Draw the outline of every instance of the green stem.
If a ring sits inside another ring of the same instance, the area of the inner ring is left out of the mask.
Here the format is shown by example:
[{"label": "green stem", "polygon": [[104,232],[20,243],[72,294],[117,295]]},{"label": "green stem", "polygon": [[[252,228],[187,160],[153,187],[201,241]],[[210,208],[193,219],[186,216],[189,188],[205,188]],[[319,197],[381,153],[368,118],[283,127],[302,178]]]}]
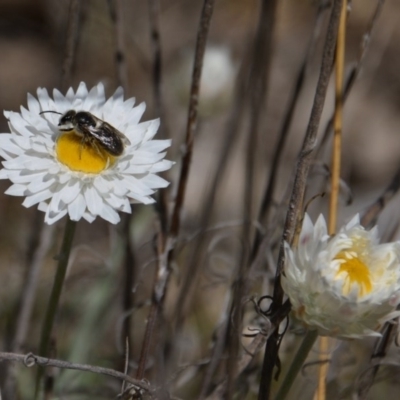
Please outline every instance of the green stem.
[{"label": "green stem", "polygon": [[[58,264],[52,289],[47,307],[44,321],[42,327],[39,349],[39,356],[48,357],[50,339],[53,325],[59,302],[66,273],[75,230],[76,226],[76,222],[69,219],[68,217],[66,224],[60,253],[57,258],[58,260]],[[36,378],[35,399],[37,399],[40,383],[43,373],[43,369],[39,368],[38,373]]]},{"label": "green stem", "polygon": [[282,400],[286,397],[298,373],[302,367],[318,336],[317,330],[313,330],[307,332],[298,350],[282,383],[276,396],[275,395],[275,400]]}]

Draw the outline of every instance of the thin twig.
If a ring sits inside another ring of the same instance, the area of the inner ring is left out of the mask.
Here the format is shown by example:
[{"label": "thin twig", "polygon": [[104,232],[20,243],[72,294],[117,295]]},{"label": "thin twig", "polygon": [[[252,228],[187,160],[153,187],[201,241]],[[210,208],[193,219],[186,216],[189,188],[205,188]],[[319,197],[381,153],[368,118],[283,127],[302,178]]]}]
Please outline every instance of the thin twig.
[{"label": "thin twig", "polygon": [[123,87],[125,91],[128,89],[128,74],[126,60],[126,56],[124,30],[123,17],[124,13],[122,4],[122,0],[110,0],[109,3],[110,7],[110,11],[111,17],[115,27],[115,36],[116,44],[115,59],[117,75],[117,80],[119,85]]},{"label": "thin twig", "polygon": [[227,365],[227,371],[228,377],[226,399],[230,400],[233,396],[237,371],[237,362],[241,345],[241,332],[243,312],[243,298],[248,288],[247,276],[249,252],[252,234],[251,227],[255,173],[255,164],[257,149],[257,137],[261,116],[263,112],[272,55],[272,47],[277,5],[277,1],[264,0],[261,5],[258,24],[253,48],[249,87],[250,125],[247,140],[243,210],[244,222],[242,230],[242,238],[243,244],[241,254],[239,258],[239,267],[235,282],[228,335],[227,352],[230,356]]},{"label": "thin twig", "polygon": [[148,355],[150,349],[151,341],[156,323],[158,312],[159,303],[153,301],[151,305],[147,321],[146,329],[142,344],[141,350],[138,367],[136,375],[137,379],[143,379],[145,372],[147,363],[147,359]]},{"label": "thin twig", "polygon": [[165,138],[169,136],[166,134],[165,115],[162,88],[162,47],[160,29],[160,0],[149,0],[149,12],[150,34],[153,57],[152,68],[153,90],[153,94],[155,114],[159,116],[163,123],[160,127],[158,134],[160,138]]},{"label": "thin twig", "polygon": [[[261,223],[267,223],[269,219],[269,215],[272,209],[272,203],[276,185],[279,175],[278,171],[280,162],[282,161],[282,155],[287,139],[294,113],[305,79],[307,66],[314,54],[316,45],[320,36],[324,14],[328,7],[327,2],[321,1],[318,8],[313,30],[311,35],[303,61],[296,78],[294,87],[283,119],[283,123],[278,136],[278,141],[274,150],[271,166],[268,178],[268,183],[261,204],[258,219]],[[257,232],[252,251],[252,260],[254,260],[258,249],[262,239],[262,234]]]},{"label": "thin twig", "polygon": [[[266,339],[264,335],[260,333],[253,340],[246,350],[238,364],[236,372],[235,377],[236,378],[241,374],[252,360],[258,353],[261,349],[265,343]],[[220,383],[206,399],[207,400],[219,400],[224,398],[224,393],[226,393],[228,381],[225,379]]]},{"label": "thin twig", "polygon": [[[22,294],[20,309],[17,320],[14,338],[10,352],[16,353],[20,352],[26,339],[29,327],[29,323],[31,318],[36,292],[39,280],[40,272],[44,259],[52,243],[54,232],[54,225],[43,225],[43,217],[39,211],[35,214],[35,218],[40,218],[40,234],[38,242],[35,244],[36,248],[32,250],[32,254],[28,259],[28,271]],[[3,397],[8,398],[14,396],[16,381],[16,371],[13,364],[7,368],[5,375],[6,377],[4,386]],[[37,225],[35,232],[37,236]]]},{"label": "thin twig", "polygon": [[[349,74],[346,81],[344,90],[343,99],[343,103],[345,103],[353,87],[362,68],[371,42],[372,36],[380,15],[382,11],[385,0],[379,0],[365,32],[362,36],[358,58],[356,65],[352,69]],[[333,116],[332,116],[325,127],[324,132],[315,152],[316,156],[318,156],[326,144],[326,143],[330,136],[330,133],[333,127]]]},{"label": "thin twig", "polygon": [[[330,77],[332,71],[337,32],[342,4],[342,0],[334,0],[323,53],[320,74],[317,85],[314,101],[306,134],[298,160],[296,170],[294,183],[284,227],[279,253],[273,297],[273,302],[271,306],[272,313],[276,312],[282,305],[283,297],[283,292],[280,282],[280,277],[284,264],[284,242],[292,243],[297,224],[300,218],[308,174],[312,159],[312,153],[314,149],[320,120],[325,100]],[[273,369],[276,363],[280,337],[277,328],[267,342],[262,372],[258,400],[264,400],[269,399]]]},{"label": "thin twig", "polygon": [[85,371],[95,373],[97,374],[110,376],[130,383],[143,390],[150,393],[155,391],[146,382],[135,379],[125,374],[115,370],[86,364],[81,364],[73,363],[61,360],[43,357],[29,353],[25,355],[23,354],[0,352],[0,361],[16,361],[22,363],[27,367],[32,367],[36,365],[42,367],[54,367],[62,369],[67,369]]},{"label": "thin twig", "polygon": [[[124,249],[123,271],[124,277],[123,282],[122,311],[126,318],[124,317],[121,335],[121,342],[127,341],[130,342],[131,338],[131,314],[129,311],[133,308],[132,288],[134,284],[135,268],[135,260],[130,232],[131,223],[134,217],[134,213],[126,215],[122,218],[121,230],[120,235],[125,244]],[[115,32],[115,65],[118,84],[123,87],[125,94],[128,89],[128,72],[126,59],[125,36],[124,21],[123,23],[124,13],[123,5],[121,0],[110,0],[108,1],[111,18],[114,24]],[[128,353],[131,351],[128,345]],[[129,359],[130,354],[127,355]]]},{"label": "thin twig", "polygon": [[204,399],[208,392],[212,382],[214,375],[219,363],[222,356],[225,344],[225,339],[227,335],[228,323],[228,314],[230,302],[230,291],[228,291],[224,303],[227,303],[223,308],[222,314],[220,318],[220,321],[213,348],[211,357],[204,375],[203,381],[198,399],[199,400]]},{"label": "thin twig", "polygon": [[[198,232],[206,232],[210,223],[213,209],[217,192],[220,187],[233,149],[240,131],[239,128],[244,112],[243,101],[247,98],[248,90],[248,84],[247,57],[245,57],[239,73],[237,81],[233,107],[225,129],[221,154],[215,172],[212,176],[212,181],[205,197],[199,219],[201,225]],[[196,243],[187,263],[188,267],[184,277],[176,304],[175,323],[175,330],[179,331],[184,319],[186,310],[189,309],[195,286],[199,282],[198,277],[204,259],[206,240],[206,235],[202,235]]]},{"label": "thin twig", "polygon": [[[269,331],[265,333],[262,332],[256,335],[254,339],[246,349],[246,351],[243,355],[238,365],[237,373],[236,377],[239,377],[250,362],[255,354],[259,351],[265,342],[265,341],[269,339],[274,332],[279,326],[282,321],[286,318],[291,308],[290,302],[287,300],[278,311],[269,318],[270,325],[269,326]],[[221,399],[226,391],[227,380],[225,378],[212,392],[205,400],[217,400]]]},{"label": "thin twig", "polygon": [[[124,369],[124,373],[126,376],[128,372],[130,353],[129,338],[127,337],[126,336],[125,345],[125,362]],[[126,381],[124,380],[123,380],[121,388],[121,393],[124,393]]]},{"label": "thin twig", "polygon": [[377,219],[380,213],[387,204],[394,196],[398,192],[400,188],[400,167],[399,167],[390,183],[376,201],[375,201],[363,211],[361,218],[361,223],[364,227],[368,228],[372,228],[372,226],[376,225]]},{"label": "thin twig", "polygon": [[360,379],[356,388],[359,400],[365,400],[368,398],[368,394],[373,384],[380,367],[382,359],[386,356],[388,346],[393,342],[393,338],[396,333],[397,326],[392,323],[386,323],[381,330],[382,337],[378,338],[372,355],[370,361],[370,368],[366,370]]},{"label": "thin twig", "polygon": [[25,341],[28,330],[30,317],[31,315],[41,267],[46,256],[53,239],[54,231],[54,225],[44,225],[41,231],[39,245],[35,251],[29,269],[28,279],[27,280],[26,285],[21,302],[21,313],[19,314],[15,336],[15,342],[13,348],[13,352],[17,352],[21,351],[22,346]]},{"label": "thin twig", "polygon": [[170,233],[171,238],[175,239],[178,235],[180,228],[180,219],[185,196],[193,150],[194,136],[197,124],[198,105],[200,85],[200,81],[203,64],[203,60],[206,46],[211,19],[213,12],[215,0],[204,0],[197,40],[195,54],[191,88],[190,93],[188,117],[186,131],[185,147],[183,152],[182,161],[175,204],[172,215]]},{"label": "thin twig", "polygon": [[80,11],[81,1],[77,0],[71,0],[70,2],[68,22],[67,32],[67,36],[65,52],[64,60],[62,68],[61,85],[61,89],[66,90],[70,84],[72,72],[73,67],[75,59],[76,47],[78,36],[78,28],[80,15]]},{"label": "thin twig", "polygon": [[139,364],[137,375],[139,380],[143,377],[156,319],[162,307],[170,272],[170,264],[172,259],[176,239],[180,229],[180,215],[182,210],[190,168],[193,149],[194,135],[197,123],[197,114],[201,72],[210,23],[213,11],[215,0],[204,0],[199,29],[198,31],[190,96],[185,145],[175,205],[172,216],[168,237],[165,242],[159,243],[159,257],[153,295],[153,300],[146,328]]},{"label": "thin twig", "polygon": [[[148,4],[149,8],[149,17],[152,51],[153,55],[152,66],[152,78],[153,88],[154,108],[155,114],[161,121],[158,135],[160,139],[164,139],[168,137],[168,133],[165,109],[163,100],[162,81],[162,49],[160,29],[160,0],[149,0]],[[162,239],[164,242],[168,228],[168,201],[167,194],[168,189],[159,189],[157,196],[158,198],[155,204],[160,220]],[[161,176],[166,177],[168,173],[162,173]]]}]

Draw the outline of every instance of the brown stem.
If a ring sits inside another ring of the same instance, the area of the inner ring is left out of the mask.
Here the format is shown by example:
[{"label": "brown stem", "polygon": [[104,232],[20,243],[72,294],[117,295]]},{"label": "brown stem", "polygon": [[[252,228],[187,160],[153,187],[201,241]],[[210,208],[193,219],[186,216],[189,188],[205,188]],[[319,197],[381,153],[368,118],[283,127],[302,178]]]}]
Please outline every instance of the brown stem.
[{"label": "brown stem", "polygon": [[122,2],[121,0],[114,0],[114,7],[113,11],[111,15],[114,23],[115,29],[115,38],[116,42],[115,59],[117,75],[118,84],[122,86],[126,92],[128,88],[128,73],[126,59],[126,53],[124,35],[124,31],[123,16],[124,14]]},{"label": "brown stem", "polygon": [[373,384],[380,367],[380,361],[386,356],[387,350],[389,346],[393,341],[393,339],[396,334],[396,326],[392,323],[386,323],[381,330],[382,337],[378,338],[372,355],[370,361],[370,368],[366,370],[362,377],[359,381],[357,385],[357,392],[359,400],[365,400],[368,398],[368,394]]},{"label": "brown stem", "polygon": [[[162,88],[162,52],[160,28],[160,0],[149,0],[149,17],[151,40],[153,60],[152,65],[152,73],[153,93],[155,114],[161,121],[161,123],[158,134],[160,139],[167,138],[168,134]],[[158,198],[155,206],[159,216],[161,227],[161,231],[165,240],[168,228],[168,209],[167,205],[168,201],[167,194],[167,189],[160,189],[158,192]],[[166,177],[165,172],[161,176]]]},{"label": "brown stem", "polygon": [[81,2],[78,0],[71,0],[70,2],[67,32],[67,36],[65,52],[64,60],[62,68],[61,84],[61,88],[64,92],[67,89],[70,83],[71,79],[72,70],[75,58],[77,40],[78,38],[78,29],[80,14],[80,10]]},{"label": "brown stem", "polygon": [[[32,248],[28,251],[27,266],[27,274],[23,286],[21,302],[17,316],[16,327],[13,342],[11,348],[11,352],[20,352],[26,340],[30,325],[30,321],[35,301],[36,292],[39,281],[40,273],[43,262],[53,241],[54,233],[54,225],[43,225],[43,216],[41,212],[37,211],[35,215],[34,236],[39,239],[32,244]],[[15,397],[16,393],[16,369],[14,364],[6,367],[4,374],[5,378],[4,383],[4,389],[2,394],[6,399]],[[37,234],[40,230],[40,235]]]},{"label": "brown stem", "polygon": [[[356,65],[352,69],[349,74],[346,80],[345,85],[343,96],[343,103],[345,103],[363,66],[366,54],[367,54],[374,29],[381,14],[385,0],[379,0],[377,5],[368,24],[367,28],[365,32],[362,36],[358,58]],[[324,132],[315,152],[316,156],[318,156],[326,144],[330,136],[333,126],[333,116],[332,116],[325,127]]]},{"label": "brown stem", "polygon": [[198,105],[200,82],[204,56],[211,19],[214,7],[215,0],[204,0],[201,18],[198,33],[196,46],[194,64],[190,94],[188,117],[186,131],[185,147],[182,159],[182,168],[181,166],[175,205],[172,216],[170,234],[171,238],[176,238],[180,229],[180,218],[185,196],[193,150],[194,136],[197,124]]},{"label": "brown stem", "polygon": [[242,231],[242,240],[243,244],[238,273],[236,278],[232,304],[230,324],[228,330],[228,344],[227,351],[229,355],[227,366],[228,379],[226,396],[228,400],[233,398],[237,371],[237,364],[241,343],[241,334],[243,311],[242,305],[244,296],[247,291],[247,275],[249,251],[252,233],[251,229],[253,197],[255,172],[255,163],[257,152],[257,139],[260,120],[264,107],[268,79],[272,54],[272,43],[276,13],[277,1],[263,0],[261,7],[257,30],[254,43],[250,73],[249,95],[250,117],[250,127],[247,142],[246,166],[243,205],[244,224]]},{"label": "brown stem", "polygon": [[[283,119],[283,123],[279,133],[278,138],[273,155],[271,166],[268,178],[268,183],[262,200],[258,218],[258,222],[267,224],[269,219],[269,215],[271,208],[276,185],[279,175],[278,171],[280,162],[282,161],[282,155],[287,139],[294,113],[305,79],[307,66],[314,54],[316,45],[320,36],[324,13],[328,7],[325,2],[320,2],[317,13],[313,31],[310,39],[302,65],[300,67],[290,99]],[[257,231],[252,251],[251,259],[254,260],[262,239],[262,234]]]},{"label": "brown stem", "polygon": [[[342,0],[334,0],[325,43],[323,52],[321,68],[309,122],[300,154],[298,158],[293,188],[287,213],[280,247],[274,287],[273,300],[271,308],[273,314],[282,306],[283,296],[283,292],[280,282],[280,277],[284,264],[284,242],[292,243],[297,224],[301,215],[304,195],[309,170],[312,159],[312,153],[314,149],[320,120],[326,96],[328,86],[333,66],[336,39],[342,4]],[[270,392],[273,370],[276,364],[278,353],[280,336],[277,328],[267,342],[260,382],[260,386],[258,400],[266,400],[270,398]]]},{"label": "brown stem", "polygon": [[[183,157],[175,205],[172,216],[171,225],[166,239],[160,238],[158,248],[159,257],[153,294],[152,308],[149,316],[144,337],[144,343],[139,362],[140,367],[140,374],[143,374],[149,352],[151,339],[156,324],[155,321],[161,310],[164,300],[170,272],[170,266],[173,256],[175,242],[180,230],[180,216],[184,200],[189,173],[193,149],[194,135],[197,123],[197,113],[201,74],[203,61],[210,23],[213,11],[215,0],[204,0],[197,38],[190,96],[188,118],[186,132],[185,149]],[[142,377],[138,372],[138,377]]]}]

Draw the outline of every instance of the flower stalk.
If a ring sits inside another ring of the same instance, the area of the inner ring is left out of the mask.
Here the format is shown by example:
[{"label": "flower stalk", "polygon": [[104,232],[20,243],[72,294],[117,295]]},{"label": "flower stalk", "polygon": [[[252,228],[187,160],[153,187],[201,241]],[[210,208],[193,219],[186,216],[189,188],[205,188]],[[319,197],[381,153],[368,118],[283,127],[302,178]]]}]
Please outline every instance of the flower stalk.
[{"label": "flower stalk", "polygon": [[284,379],[281,384],[278,392],[275,397],[275,400],[284,400],[289,392],[292,385],[303,365],[318,336],[317,331],[313,330],[309,330],[306,334],[301,343],[290,365],[289,369],[286,374]]},{"label": "flower stalk", "polygon": [[[45,316],[42,328],[39,347],[39,356],[48,357],[50,339],[55,317],[57,310],[66,274],[76,226],[76,222],[68,218],[65,227],[61,250],[58,256],[58,263],[56,273]],[[43,373],[43,370],[39,368],[36,381],[35,399],[36,399]]]}]

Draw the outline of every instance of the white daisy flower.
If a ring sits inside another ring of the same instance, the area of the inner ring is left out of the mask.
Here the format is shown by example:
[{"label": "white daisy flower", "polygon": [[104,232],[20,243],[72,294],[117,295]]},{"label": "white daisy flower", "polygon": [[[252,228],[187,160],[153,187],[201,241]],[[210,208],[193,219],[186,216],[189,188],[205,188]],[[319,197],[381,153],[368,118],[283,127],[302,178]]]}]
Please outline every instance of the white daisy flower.
[{"label": "white daisy flower", "polygon": [[285,247],[286,259],[284,273],[282,277],[282,287],[290,299],[295,316],[311,329],[317,329],[321,335],[345,338],[360,338],[366,336],[381,336],[377,330],[385,322],[400,315],[400,311],[396,311],[396,307],[400,302],[400,242],[378,244],[377,228],[367,231],[361,226],[358,214],[332,238],[328,235],[324,216],[320,215],[314,227],[308,215],[305,215],[298,246],[293,250],[286,242]]},{"label": "white daisy flower", "polygon": [[[166,187],[169,183],[155,174],[169,169],[173,163],[164,159],[165,151],[170,145],[170,140],[152,140],[159,126],[159,119],[138,123],[145,110],[144,102],[134,107],[135,99],[124,100],[122,88],[117,89],[113,96],[106,101],[104,90],[104,86],[100,83],[88,92],[85,84],[81,82],[75,94],[71,87],[64,97],[56,88],[51,99],[46,89],[38,88],[37,99],[28,93],[28,109],[22,107],[20,112],[5,111],[4,115],[8,120],[11,133],[0,134],[0,156],[4,158],[0,179],[9,179],[13,184],[5,193],[14,196],[26,196],[22,204],[27,208],[38,204],[38,209],[45,212],[45,222],[51,224],[68,214],[71,220],[77,221],[82,218],[91,222],[98,216],[114,224],[121,221],[117,211],[131,212],[130,203],[154,203],[152,196],[156,189]],[[105,122],[122,133],[121,155],[108,151],[107,144],[102,144],[90,134],[82,135],[69,124],[68,132],[59,131],[67,125],[60,123],[60,117],[70,110],[87,112]]]}]

